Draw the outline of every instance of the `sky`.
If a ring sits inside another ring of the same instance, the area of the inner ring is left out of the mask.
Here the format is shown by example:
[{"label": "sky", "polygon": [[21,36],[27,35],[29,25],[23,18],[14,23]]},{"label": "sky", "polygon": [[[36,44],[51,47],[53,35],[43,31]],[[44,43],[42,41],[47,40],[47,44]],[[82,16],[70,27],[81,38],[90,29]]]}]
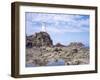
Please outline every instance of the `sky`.
[{"label": "sky", "polygon": [[25,21],[26,31],[26,35],[32,35],[36,32],[40,32],[42,29],[42,23],[45,23],[46,28],[46,32],[48,32],[53,41],[53,44],[60,43],[66,45],[70,44],[70,42],[80,42],[86,45],[87,46],[89,46],[89,29],[90,31],[89,26],[90,26],[89,23],[90,18],[89,15],[77,14],[70,14],[54,13],[38,13],[30,12],[26,12],[25,15]]}]

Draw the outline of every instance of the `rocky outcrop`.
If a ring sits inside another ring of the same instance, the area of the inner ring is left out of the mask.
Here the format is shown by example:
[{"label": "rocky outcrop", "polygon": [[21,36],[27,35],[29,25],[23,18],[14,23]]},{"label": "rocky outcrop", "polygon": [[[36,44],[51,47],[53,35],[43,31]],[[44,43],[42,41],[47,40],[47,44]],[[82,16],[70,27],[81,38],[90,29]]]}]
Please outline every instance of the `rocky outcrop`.
[{"label": "rocky outcrop", "polygon": [[58,43],[54,46],[57,47],[64,47],[66,46],[60,43]]},{"label": "rocky outcrop", "polygon": [[73,49],[73,47],[77,48],[84,47],[84,46],[85,45],[80,42],[72,42],[66,47],[72,47]]},{"label": "rocky outcrop", "polygon": [[89,64],[89,58],[90,60],[89,55],[90,57],[89,52],[89,48],[85,47],[85,45],[79,42],[73,42],[68,45],[65,45],[67,46],[60,44],[62,43],[58,43],[55,45],[53,45],[52,39],[51,39],[49,34],[46,32],[38,32],[40,33],[35,33],[35,34],[30,36],[26,36],[26,47],[29,47],[27,48],[26,49],[26,66],[47,66],[62,65],[74,65]]},{"label": "rocky outcrop", "polygon": [[52,39],[51,39],[49,34],[46,32],[40,32],[38,33],[33,34],[35,35],[27,36],[26,39],[26,47],[30,47],[31,45],[31,47],[35,46],[35,47],[48,46],[50,47],[54,45],[53,44]]}]

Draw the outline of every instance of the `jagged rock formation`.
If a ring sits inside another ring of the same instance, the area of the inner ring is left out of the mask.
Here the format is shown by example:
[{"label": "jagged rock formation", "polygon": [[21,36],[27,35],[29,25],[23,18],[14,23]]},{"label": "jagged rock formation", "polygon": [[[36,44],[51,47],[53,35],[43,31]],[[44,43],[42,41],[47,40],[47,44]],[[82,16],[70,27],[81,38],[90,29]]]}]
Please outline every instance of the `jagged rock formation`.
[{"label": "jagged rock formation", "polygon": [[35,47],[48,46],[50,47],[53,46],[53,43],[51,39],[49,34],[46,32],[38,32],[40,33],[35,33],[35,34],[31,36],[27,36],[26,39],[26,46],[28,47],[32,46],[31,47],[35,46]]},{"label": "jagged rock formation", "polygon": [[[67,46],[60,44],[62,43],[58,43],[55,45],[53,45],[52,39],[51,39],[49,34],[45,32],[41,32],[37,33],[31,36],[27,36],[26,39],[26,65],[31,65],[32,68],[32,64],[34,66],[47,66],[62,65],[76,65],[89,64],[89,48],[85,47],[85,45],[79,42],[73,42],[68,45],[65,45]],[[28,47],[30,48],[27,48]]]}]

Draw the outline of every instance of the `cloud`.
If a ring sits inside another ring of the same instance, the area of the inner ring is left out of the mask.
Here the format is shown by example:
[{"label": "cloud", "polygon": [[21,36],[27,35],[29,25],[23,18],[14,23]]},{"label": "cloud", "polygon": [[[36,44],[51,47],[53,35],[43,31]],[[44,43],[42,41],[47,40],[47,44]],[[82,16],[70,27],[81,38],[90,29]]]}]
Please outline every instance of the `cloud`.
[{"label": "cloud", "polygon": [[[35,31],[35,30],[36,29],[39,29],[40,31],[41,27],[41,23],[44,22],[46,23],[46,27],[48,32],[55,33],[59,34],[58,33],[62,34],[60,33],[73,32],[89,32],[89,15],[82,15],[68,14],[57,14],[43,13],[26,13],[26,18],[27,26],[25,27],[29,27],[26,29],[30,28],[30,29]],[[29,32],[28,30],[27,33]],[[36,31],[37,31],[39,30],[37,30]]]}]

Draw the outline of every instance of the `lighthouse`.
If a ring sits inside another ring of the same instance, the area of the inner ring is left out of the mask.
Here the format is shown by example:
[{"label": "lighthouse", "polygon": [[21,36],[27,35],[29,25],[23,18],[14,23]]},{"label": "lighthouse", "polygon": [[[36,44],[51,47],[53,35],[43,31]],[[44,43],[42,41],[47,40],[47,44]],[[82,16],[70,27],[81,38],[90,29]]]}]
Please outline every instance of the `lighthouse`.
[{"label": "lighthouse", "polygon": [[45,32],[46,32],[46,23],[44,22],[42,22],[42,31]]}]

